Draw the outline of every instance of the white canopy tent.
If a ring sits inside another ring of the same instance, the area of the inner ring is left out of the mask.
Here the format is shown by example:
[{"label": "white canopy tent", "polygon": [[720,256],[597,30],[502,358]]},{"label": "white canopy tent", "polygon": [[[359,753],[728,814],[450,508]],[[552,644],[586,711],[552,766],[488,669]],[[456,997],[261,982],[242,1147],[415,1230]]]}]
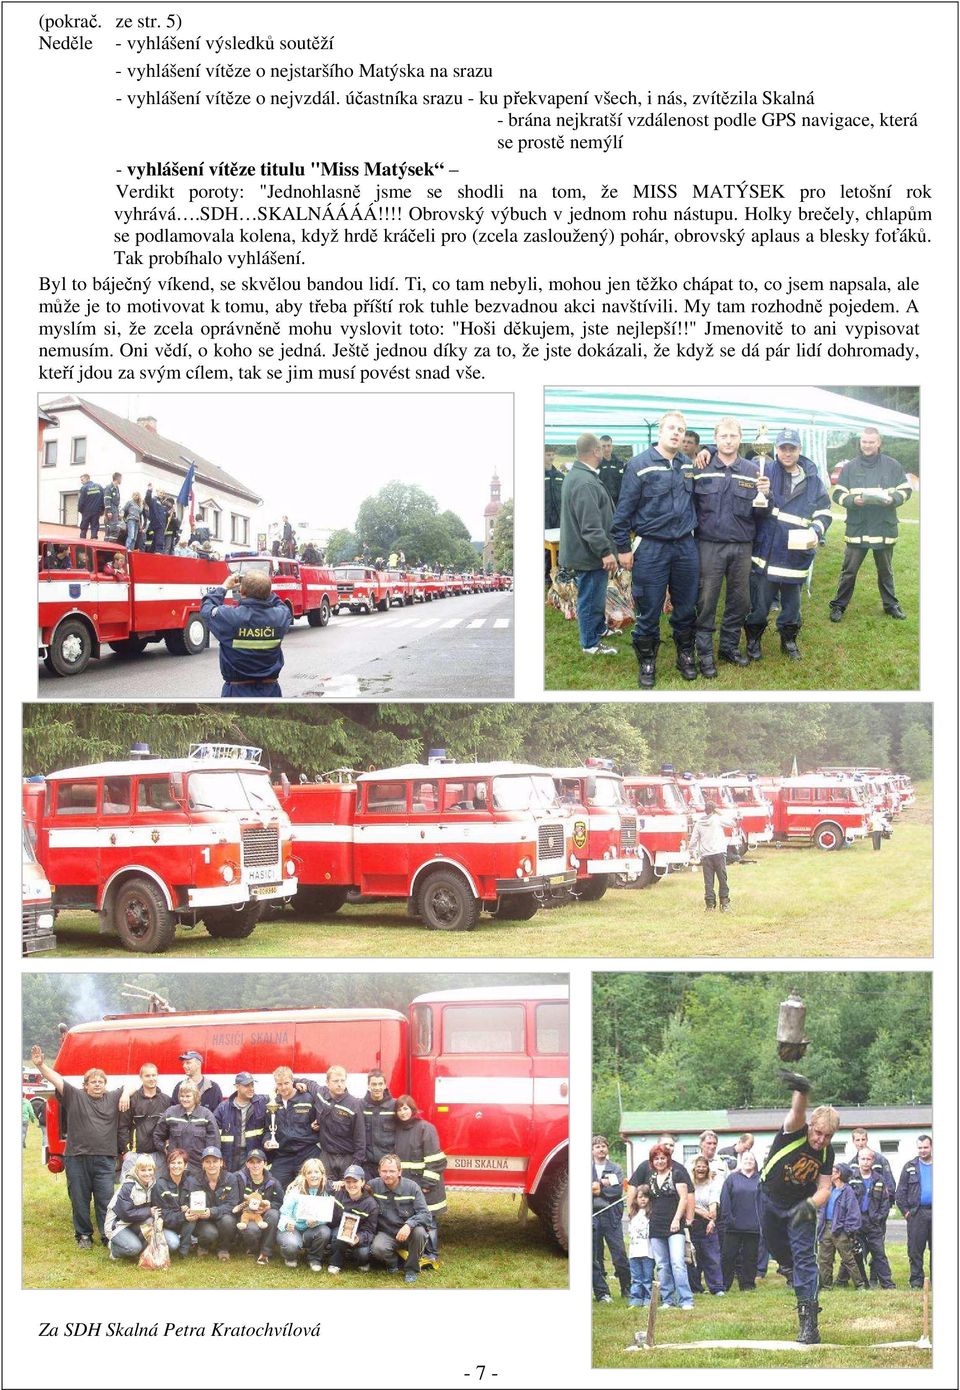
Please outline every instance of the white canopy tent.
[{"label": "white canopy tent", "polygon": [[571,445],[581,433],[610,434],[616,447],[629,446],[634,453],[643,451],[657,440],[657,421],[668,409],[681,411],[689,427],[709,441],[718,420],[730,414],[741,422],[745,442],[750,444],[763,424],[772,441],[781,428],[792,427],[800,432],[803,453],[825,471],[827,449],[840,444],[867,425],[876,427],[884,437],[919,439],[919,418],[814,387],[668,387],[632,388],[627,387],[545,388],[545,445]]}]

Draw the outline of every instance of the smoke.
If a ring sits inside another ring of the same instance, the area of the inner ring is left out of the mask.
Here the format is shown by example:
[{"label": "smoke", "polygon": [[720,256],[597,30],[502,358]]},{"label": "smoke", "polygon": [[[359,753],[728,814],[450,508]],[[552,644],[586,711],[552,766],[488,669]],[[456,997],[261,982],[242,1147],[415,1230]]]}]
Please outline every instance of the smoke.
[{"label": "smoke", "polygon": [[112,994],[106,991],[98,976],[76,975],[71,978],[68,985],[69,1015],[65,1020],[69,1025],[97,1020],[107,1013],[118,1011]]}]

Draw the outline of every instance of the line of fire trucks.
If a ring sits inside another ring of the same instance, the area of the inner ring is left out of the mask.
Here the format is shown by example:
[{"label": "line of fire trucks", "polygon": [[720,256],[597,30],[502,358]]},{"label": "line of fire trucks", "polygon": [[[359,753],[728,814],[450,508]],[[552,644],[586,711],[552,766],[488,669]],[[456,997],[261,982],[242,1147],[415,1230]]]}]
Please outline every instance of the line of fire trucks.
[{"label": "line of fire trucks", "polygon": [[915,801],[909,777],[881,769],[824,768],[804,775],[775,778],[735,772],[712,777],[661,771],[659,775],[621,776],[603,758],[555,770],[507,762],[459,763],[433,752],[427,762],[352,774],[346,768],[317,781],[273,779],[256,747],[196,743],[182,759],[139,756],[27,778],[24,783],[25,856],[33,862],[24,877],[23,953],[55,946],[52,917],[59,911],[96,911],[101,932],[115,934],[130,951],[156,953],[172,945],[177,925],[204,927],[216,939],[249,937],[265,909],[291,905],[299,918],[329,916],[349,901],[399,900],[430,930],[472,930],[483,912],[507,921],[530,920],[540,908],[600,899],[611,886],[647,888],[690,864],[689,835],[707,797],[716,803],[723,818],[731,860],[753,847],[794,843],[833,852],[868,835],[877,811],[890,822]]},{"label": "line of fire trucks", "polygon": [[305,617],[311,627],[325,627],[334,612],[365,614],[456,596],[511,590],[513,577],[505,574],[459,573],[441,570],[377,569],[368,565],[312,566],[296,560],[243,552],[229,553],[224,561],[126,550],[116,543],[40,536],[38,654],[52,675],[78,675],[107,648],[125,659],[139,656],[149,644],[163,642],[171,655],[192,656],[207,648],[210,636],[199,608],[205,592],[224,583],[230,573],[255,568],[271,574],[274,591],[288,606],[294,619]]}]

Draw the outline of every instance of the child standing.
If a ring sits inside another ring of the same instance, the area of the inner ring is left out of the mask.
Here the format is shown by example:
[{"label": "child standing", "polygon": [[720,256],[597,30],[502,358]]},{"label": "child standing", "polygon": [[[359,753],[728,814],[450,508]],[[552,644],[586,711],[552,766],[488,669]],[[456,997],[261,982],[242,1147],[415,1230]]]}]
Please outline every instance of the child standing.
[{"label": "child standing", "polygon": [[650,1247],[649,1228],[650,1188],[642,1184],[637,1190],[635,1205],[632,1210],[629,1225],[629,1249],[628,1254],[631,1280],[628,1307],[647,1307],[652,1301],[652,1287],[655,1263]]}]

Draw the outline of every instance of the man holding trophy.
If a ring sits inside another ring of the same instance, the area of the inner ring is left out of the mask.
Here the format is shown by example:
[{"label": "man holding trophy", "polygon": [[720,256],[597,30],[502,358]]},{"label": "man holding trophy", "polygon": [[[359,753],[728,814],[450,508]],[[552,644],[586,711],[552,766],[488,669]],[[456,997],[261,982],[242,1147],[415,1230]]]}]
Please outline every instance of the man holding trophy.
[{"label": "man holding trophy", "polygon": [[274,1071],[275,1095],[268,1100],[266,1107],[266,1138],[263,1146],[270,1163],[270,1173],[285,1191],[307,1158],[320,1158],[317,1130],[318,1124],[313,1096],[297,1089],[293,1072],[289,1067],[279,1067]]},{"label": "man holding trophy", "polygon": [[[811,1083],[803,1075],[781,1069],[782,1080],[792,1094],[791,1105],[778,1134],[774,1138],[761,1171],[760,1208],[763,1232],[769,1251],[788,1274],[797,1299],[799,1330],[796,1341],[806,1344],[819,1344],[818,1316],[820,1309],[817,1300],[819,1282],[816,1255],[816,1226],[819,1213],[829,1198],[835,1157],[831,1140],[841,1121],[832,1106],[819,1106],[806,1116]],[[804,1037],[805,1005],[793,994],[780,1007],[777,1032],[778,1054],[783,1062],[799,1062],[809,1044]]]}]

